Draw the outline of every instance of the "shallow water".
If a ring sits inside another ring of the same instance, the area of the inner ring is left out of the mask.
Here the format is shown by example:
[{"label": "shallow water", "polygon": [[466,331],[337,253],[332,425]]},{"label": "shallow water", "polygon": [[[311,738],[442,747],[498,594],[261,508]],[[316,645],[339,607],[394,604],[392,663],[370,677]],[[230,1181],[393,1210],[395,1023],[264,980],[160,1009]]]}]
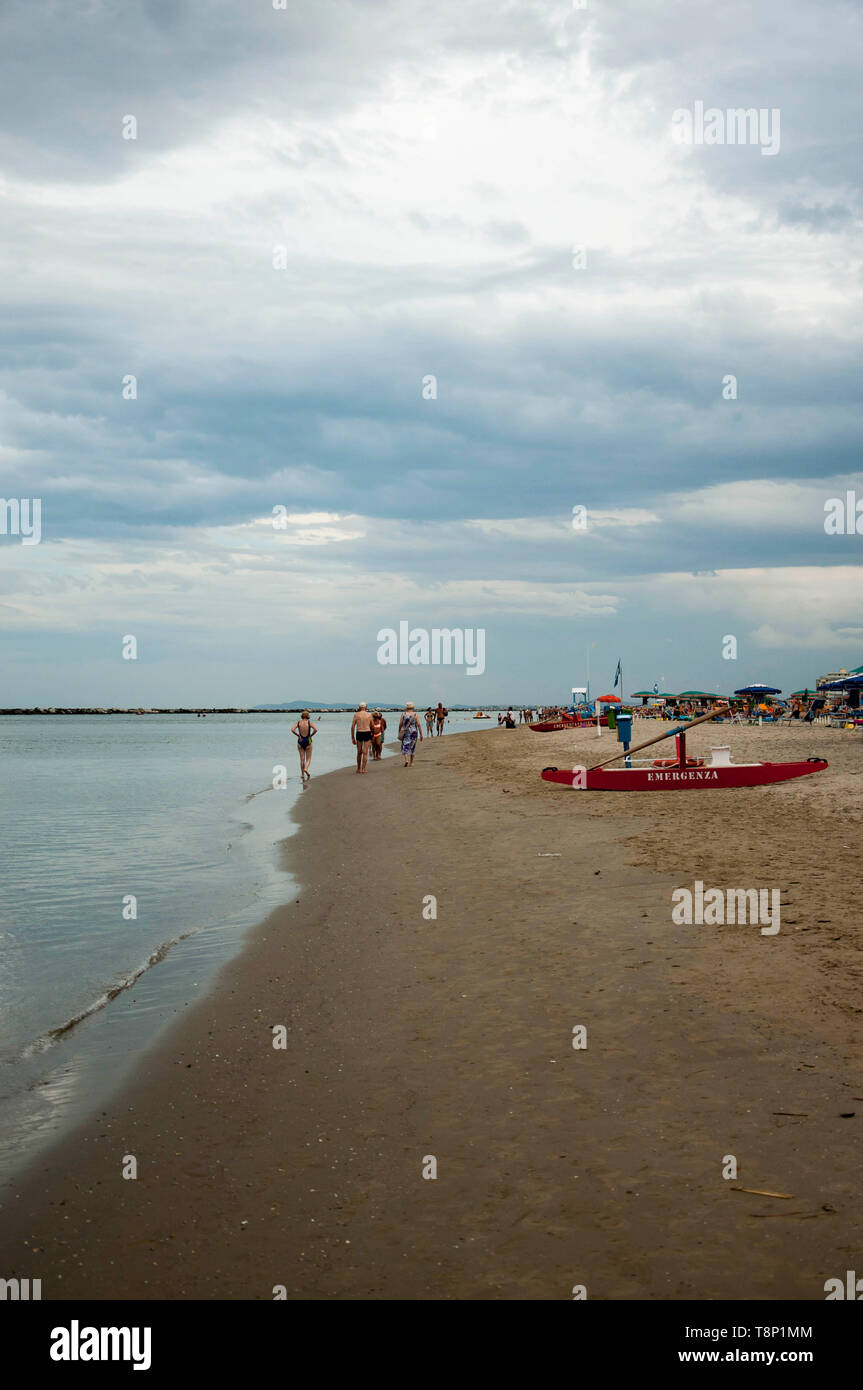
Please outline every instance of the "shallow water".
[{"label": "shallow water", "polygon": [[[294,883],[278,864],[275,845],[292,832],[291,808],[302,793],[295,739],[289,733],[295,714],[210,715],[17,716],[0,718],[0,884],[0,1182],[113,1089],[164,1025],[193,1000],[242,941],[245,931],[290,896]],[[316,715],[312,778],[353,761],[348,715]],[[274,769],[281,764],[288,774],[287,786],[273,789]],[[471,727],[470,716],[453,716],[448,731]],[[391,734],[399,716],[388,716]]]}]

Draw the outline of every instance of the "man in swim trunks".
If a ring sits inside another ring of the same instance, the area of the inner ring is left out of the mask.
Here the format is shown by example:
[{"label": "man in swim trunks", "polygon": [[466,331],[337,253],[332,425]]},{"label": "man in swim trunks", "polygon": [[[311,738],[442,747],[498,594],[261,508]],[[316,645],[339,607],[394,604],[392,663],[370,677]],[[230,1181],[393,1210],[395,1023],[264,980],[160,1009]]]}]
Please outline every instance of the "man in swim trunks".
[{"label": "man in swim trunks", "polygon": [[443,707],[441,702],[439,702],[435,711],[435,716],[437,728],[437,735],[440,736],[443,734],[445,720],[449,711]]},{"label": "man in swim trunks", "polygon": [[301,777],[303,782],[310,777],[309,766],[312,754],[312,738],[318,732],[317,727],[311,723],[309,711],[305,709],[298,720],[290,731],[297,737],[301,771]]},{"label": "man in swim trunks", "polygon": [[383,740],[387,725],[387,722],[380,711],[374,711],[372,718],[372,739],[371,743],[373,760],[380,760],[382,756],[382,750]]},{"label": "man in swim trunks", "polygon": [[357,773],[366,773],[368,754],[372,738],[372,715],[368,710],[366,702],[361,702],[357,711],[353,717],[351,728],[351,735],[352,743],[357,747]]}]

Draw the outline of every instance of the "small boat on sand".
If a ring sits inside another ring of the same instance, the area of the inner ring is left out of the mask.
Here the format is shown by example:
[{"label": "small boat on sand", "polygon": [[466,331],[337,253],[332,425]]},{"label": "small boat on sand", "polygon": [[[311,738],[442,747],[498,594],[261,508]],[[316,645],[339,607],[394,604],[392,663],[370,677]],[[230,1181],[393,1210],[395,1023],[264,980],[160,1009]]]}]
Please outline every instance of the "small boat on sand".
[{"label": "small boat on sand", "polygon": [[[596,727],[596,718],[590,718],[563,714],[559,718],[539,721],[528,724],[528,728],[534,732],[553,732],[571,728]],[[599,723],[601,727],[608,727],[608,719],[605,715],[600,717]]]},{"label": "small boat on sand", "polygon": [[[688,757],[686,753],[686,733],[694,726],[714,718],[717,710],[648,740],[630,749],[623,747],[612,757],[590,768],[576,766],[568,769],[547,766],[540,774],[544,780],[577,789],[598,790],[673,790],[745,787],[774,784],[818,772],[829,766],[825,759],[811,757],[804,761],[774,763],[767,761],[733,764],[728,746],[712,748],[710,759]],[[640,766],[632,766],[632,755],[669,737],[676,737],[676,756],[672,759],[636,760]],[[624,768],[611,768],[608,764],[626,758],[627,764]]]},{"label": "small boat on sand", "polygon": [[[687,759],[688,766],[623,768],[573,769],[545,768],[541,775],[544,780],[566,786],[585,788],[589,790],[661,790],[706,789],[720,787],[745,787],[776,783],[817,772],[829,766],[825,759],[811,758],[800,762],[713,765],[699,760]],[[693,760],[702,765],[692,767]]]}]

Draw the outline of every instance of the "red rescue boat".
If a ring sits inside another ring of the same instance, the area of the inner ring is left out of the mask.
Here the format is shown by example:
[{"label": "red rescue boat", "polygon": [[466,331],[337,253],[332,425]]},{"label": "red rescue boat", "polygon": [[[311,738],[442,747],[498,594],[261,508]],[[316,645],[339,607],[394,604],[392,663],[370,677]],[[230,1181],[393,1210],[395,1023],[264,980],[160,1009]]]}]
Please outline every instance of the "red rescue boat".
[{"label": "red rescue boat", "polygon": [[[570,715],[563,715],[556,719],[533,722],[528,725],[529,729],[535,732],[552,732],[575,728],[596,727],[596,718],[582,718]],[[604,714],[599,721],[601,727],[608,727],[608,717]]]},{"label": "red rescue boat", "polygon": [[772,784],[815,773],[829,766],[825,759],[811,758],[805,761],[778,763],[765,762],[716,766],[705,763],[700,767],[645,767],[614,769],[605,768],[595,769],[572,768],[568,769],[545,768],[541,775],[544,780],[566,786],[591,790],[675,790],[726,787],[743,787]]},{"label": "red rescue boat", "polygon": [[[686,733],[694,726],[716,717],[720,710],[715,709],[704,716],[648,740],[628,750],[623,748],[611,758],[590,768],[576,766],[566,769],[547,767],[541,771],[544,780],[576,789],[649,791],[745,787],[774,784],[818,772],[829,766],[825,759],[811,757],[804,761],[774,763],[769,761],[735,764],[730,761],[730,750],[726,747],[712,749],[711,759],[688,757],[686,753]],[[632,766],[632,754],[672,736],[676,738],[676,757],[672,759],[657,759],[639,766]],[[627,767],[611,768],[609,764],[626,757]]]}]

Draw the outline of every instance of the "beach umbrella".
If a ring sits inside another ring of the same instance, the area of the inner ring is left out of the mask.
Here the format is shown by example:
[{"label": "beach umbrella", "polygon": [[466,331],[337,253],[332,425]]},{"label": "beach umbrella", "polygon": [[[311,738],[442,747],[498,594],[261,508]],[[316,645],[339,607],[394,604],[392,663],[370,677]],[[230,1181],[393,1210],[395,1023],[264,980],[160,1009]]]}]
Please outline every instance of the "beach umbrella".
[{"label": "beach umbrella", "polygon": [[613,694],[608,694],[597,697],[597,703],[621,703],[621,699]]},{"label": "beach umbrella", "polygon": [[639,690],[631,694],[630,698],[658,698],[653,690]]},{"label": "beach umbrella", "polygon": [[740,696],[759,696],[780,694],[782,690],[760,683],[756,683],[734,690],[734,694]]},{"label": "beach umbrella", "polygon": [[654,698],[666,700],[673,700],[679,698],[676,694],[667,692],[662,692],[655,695]]},{"label": "beach umbrella", "polygon": [[819,694],[826,690],[859,690],[863,685],[863,674],[853,674],[820,686],[818,690]]},{"label": "beach umbrella", "polygon": [[679,698],[706,698],[715,699],[719,698],[718,693],[695,690],[688,690],[681,693]]}]

